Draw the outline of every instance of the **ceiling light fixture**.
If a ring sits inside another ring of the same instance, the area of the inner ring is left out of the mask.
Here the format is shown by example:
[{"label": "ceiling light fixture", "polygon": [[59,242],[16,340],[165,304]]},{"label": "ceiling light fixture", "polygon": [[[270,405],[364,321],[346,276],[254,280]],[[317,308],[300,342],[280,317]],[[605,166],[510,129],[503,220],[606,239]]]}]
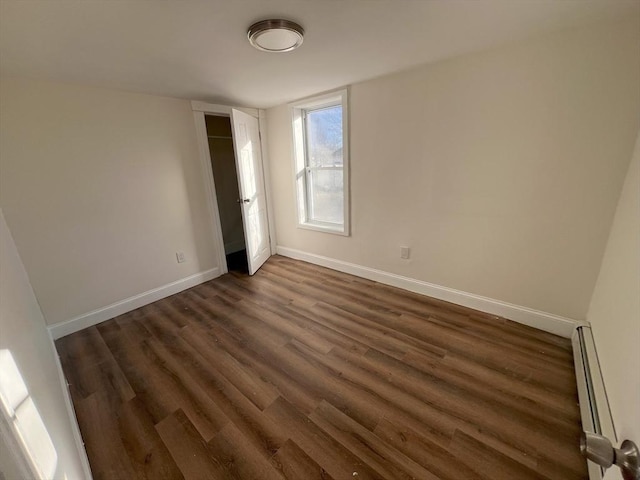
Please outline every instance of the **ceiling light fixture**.
[{"label": "ceiling light fixture", "polygon": [[269,52],[287,52],[295,49],[301,45],[303,41],[304,30],[301,26],[294,22],[281,19],[270,19],[258,22],[252,25],[247,32],[248,39],[252,46],[259,50]]}]

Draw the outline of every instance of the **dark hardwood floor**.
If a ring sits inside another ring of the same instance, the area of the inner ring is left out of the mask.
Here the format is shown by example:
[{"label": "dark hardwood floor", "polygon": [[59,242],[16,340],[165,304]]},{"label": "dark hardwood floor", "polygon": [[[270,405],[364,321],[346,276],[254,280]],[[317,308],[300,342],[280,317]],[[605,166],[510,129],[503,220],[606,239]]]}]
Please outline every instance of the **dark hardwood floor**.
[{"label": "dark hardwood floor", "polygon": [[76,412],[95,479],[381,479],[509,479],[587,479],[586,465],[579,453],[580,423],[570,341],[486,314],[276,255],[253,277],[230,274],[61,339],[56,343],[70,387]]}]

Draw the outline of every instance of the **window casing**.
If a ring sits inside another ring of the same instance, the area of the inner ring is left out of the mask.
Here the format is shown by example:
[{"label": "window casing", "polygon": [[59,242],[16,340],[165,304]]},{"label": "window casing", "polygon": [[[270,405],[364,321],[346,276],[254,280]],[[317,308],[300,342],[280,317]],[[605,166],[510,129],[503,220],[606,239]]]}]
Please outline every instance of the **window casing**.
[{"label": "window casing", "polygon": [[292,112],[295,186],[299,227],[349,236],[349,162],[347,89],[295,103],[291,105]]}]

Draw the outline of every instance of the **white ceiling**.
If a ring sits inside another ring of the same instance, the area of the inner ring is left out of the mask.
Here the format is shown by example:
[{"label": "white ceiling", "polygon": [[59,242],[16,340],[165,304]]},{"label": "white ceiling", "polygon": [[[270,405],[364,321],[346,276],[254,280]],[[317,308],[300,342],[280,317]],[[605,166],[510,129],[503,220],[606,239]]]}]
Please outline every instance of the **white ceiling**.
[{"label": "white ceiling", "polygon": [[[482,49],[542,32],[640,14],[639,0],[209,0],[205,1],[81,0],[0,0],[0,74],[86,84],[192,99],[246,106],[267,107],[416,65]],[[246,29],[256,21],[272,17],[291,19],[301,24],[306,30],[304,44],[296,51],[283,54],[270,54],[254,50],[246,39]]]}]

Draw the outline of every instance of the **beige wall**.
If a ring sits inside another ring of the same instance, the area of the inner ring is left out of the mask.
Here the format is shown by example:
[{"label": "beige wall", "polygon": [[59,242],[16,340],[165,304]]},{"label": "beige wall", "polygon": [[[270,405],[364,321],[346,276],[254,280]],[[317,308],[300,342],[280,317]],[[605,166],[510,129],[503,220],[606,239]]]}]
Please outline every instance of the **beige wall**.
[{"label": "beige wall", "polygon": [[[84,477],[81,458],[76,446],[70,419],[63,395],[62,386],[55,362],[55,351],[46,328],[43,317],[10,233],[0,209],[0,350],[8,349],[22,377],[56,450],[57,462],[54,479],[80,479]],[[9,469],[4,472],[9,476]]]},{"label": "beige wall", "polygon": [[596,285],[589,309],[587,318],[591,323],[619,440],[629,438],[640,443],[640,335],[640,134],[619,201]]},{"label": "beige wall", "polygon": [[[296,228],[291,153],[291,122],[287,105],[269,109],[267,113],[276,231],[279,245],[358,264],[572,318],[584,319],[639,124],[640,99],[638,59],[640,55],[640,32],[637,18],[620,23],[562,32],[482,53],[470,55],[353,85],[350,91],[352,236],[344,237]],[[399,258],[399,245],[410,245],[413,257],[406,262]]]},{"label": "beige wall", "polygon": [[[47,322],[52,325],[216,266],[215,247],[207,209],[192,112],[187,101],[87,87],[2,78],[0,85],[0,202]],[[187,262],[176,263],[176,251],[185,251]]]}]

